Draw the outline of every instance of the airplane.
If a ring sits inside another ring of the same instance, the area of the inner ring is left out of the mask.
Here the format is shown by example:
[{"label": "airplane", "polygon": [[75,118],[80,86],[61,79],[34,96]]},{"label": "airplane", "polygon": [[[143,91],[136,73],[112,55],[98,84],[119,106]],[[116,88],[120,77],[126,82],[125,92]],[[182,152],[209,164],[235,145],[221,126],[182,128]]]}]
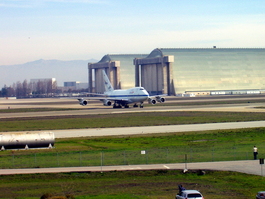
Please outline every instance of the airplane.
[{"label": "airplane", "polygon": [[120,89],[114,90],[112,85],[111,84],[109,79],[104,70],[102,70],[103,77],[105,90],[104,94],[88,93],[89,94],[98,95],[103,96],[99,98],[97,97],[81,98],[78,99],[80,105],[84,106],[88,104],[88,100],[97,99],[101,101],[102,101],[104,106],[111,106],[113,103],[113,108],[129,108],[129,104],[130,104],[134,103],[133,107],[138,107],[137,103],[140,103],[140,108],[143,108],[143,104],[147,99],[149,103],[154,105],[157,101],[161,103],[165,102],[165,98],[164,97],[159,95],[155,96],[149,96],[149,93],[142,87],[136,87],[128,89]]}]

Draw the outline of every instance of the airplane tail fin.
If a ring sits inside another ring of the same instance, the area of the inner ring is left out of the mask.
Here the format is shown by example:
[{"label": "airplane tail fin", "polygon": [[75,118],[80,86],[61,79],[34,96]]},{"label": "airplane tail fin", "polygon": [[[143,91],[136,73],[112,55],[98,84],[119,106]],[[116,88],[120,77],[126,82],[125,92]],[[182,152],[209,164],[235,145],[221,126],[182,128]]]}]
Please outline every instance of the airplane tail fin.
[{"label": "airplane tail fin", "polygon": [[104,83],[105,89],[106,92],[110,92],[114,90],[112,85],[111,84],[109,79],[104,70],[102,70]]}]

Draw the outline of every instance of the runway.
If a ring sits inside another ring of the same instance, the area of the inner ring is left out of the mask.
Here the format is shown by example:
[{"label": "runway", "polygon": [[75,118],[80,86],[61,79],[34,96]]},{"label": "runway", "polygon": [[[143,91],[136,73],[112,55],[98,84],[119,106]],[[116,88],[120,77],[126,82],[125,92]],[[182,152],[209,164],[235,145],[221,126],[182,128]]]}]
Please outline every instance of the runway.
[{"label": "runway", "polygon": [[250,128],[265,127],[265,121],[255,121],[251,122],[242,122],[220,123],[199,124],[179,125],[156,126],[133,127],[111,128],[86,129],[82,129],[78,130],[77,129],[69,130],[54,130],[55,137],[58,138],[82,137],[107,136],[115,136],[120,135],[118,136],[127,135],[125,136],[132,135],[150,134],[159,133],[163,133],[186,132],[194,132],[199,131],[216,130],[233,129],[246,128]]},{"label": "runway", "polygon": [[[238,98],[232,98],[234,99],[226,98],[206,98],[192,99],[188,98],[186,101],[181,98],[168,97],[168,101],[163,104],[149,105],[145,104],[144,108],[113,109],[112,106],[103,106],[101,102],[97,101],[89,101],[89,104],[86,106],[80,106],[76,99],[60,99],[56,98],[42,99],[29,99],[7,100],[0,100],[0,110],[9,109],[34,108],[52,108],[71,109],[73,110],[53,111],[30,112],[14,113],[0,113],[0,118],[10,118],[33,117],[62,116],[71,115],[82,115],[105,114],[114,114],[136,112],[150,112],[173,111],[201,111],[244,112],[265,112],[265,108],[256,108],[259,107],[265,107],[265,97],[262,96],[257,99],[264,99],[264,102],[254,103],[248,103],[252,100],[257,98],[239,98],[244,101],[244,103],[226,104],[192,105],[192,103],[197,102],[204,102],[204,103],[216,101],[226,101],[238,100]],[[181,105],[186,102],[191,103],[191,105]],[[166,105],[171,102],[170,106]],[[177,105],[172,105],[173,102]]]}]

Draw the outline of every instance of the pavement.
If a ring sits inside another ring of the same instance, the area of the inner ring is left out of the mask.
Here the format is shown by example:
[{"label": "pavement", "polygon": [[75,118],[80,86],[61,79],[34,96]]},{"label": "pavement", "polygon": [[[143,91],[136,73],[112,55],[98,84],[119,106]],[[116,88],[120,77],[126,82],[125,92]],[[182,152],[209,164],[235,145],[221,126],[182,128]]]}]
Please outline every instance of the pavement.
[{"label": "pavement", "polygon": [[[115,136],[120,135],[118,136],[135,135],[161,133],[189,132],[216,130],[233,129],[250,128],[265,127],[265,121],[252,121],[248,122],[238,122],[216,123],[197,124],[175,125],[153,126],[131,127],[107,128],[102,128],[80,129],[75,129],[55,130],[51,130],[54,134],[56,138],[62,138],[81,137],[85,137],[108,136]],[[29,131],[34,133],[38,133],[42,131]],[[1,133],[9,133],[7,132],[0,132]],[[22,132],[16,132],[19,133],[24,133]]]},{"label": "pavement", "polygon": [[0,175],[26,174],[41,173],[57,173],[64,172],[62,173],[73,172],[102,172],[115,171],[138,170],[179,170],[179,169],[184,171],[184,169],[191,170],[205,170],[207,174],[207,170],[233,171],[238,172],[255,175],[264,176],[265,172],[263,166],[259,164],[259,160],[245,160],[241,161],[229,161],[211,162],[189,163],[165,164],[128,165],[110,166],[103,166],[81,167],[67,167],[45,168],[39,168],[17,169],[0,169]]},{"label": "pavement", "polygon": [[[203,131],[214,130],[235,129],[248,128],[252,128],[265,127],[265,121],[252,121],[248,122],[237,122],[215,123],[197,124],[175,125],[153,126],[131,127],[106,128],[102,128],[80,129],[75,129],[53,130],[49,130],[55,134],[55,138],[63,138],[82,137],[86,137],[109,136],[115,136],[119,135],[119,136],[148,134],[163,133],[189,132]],[[25,133],[25,131],[18,131],[14,132],[0,132],[0,134],[9,133]],[[44,131],[28,131],[32,133],[49,132],[48,129]]]}]

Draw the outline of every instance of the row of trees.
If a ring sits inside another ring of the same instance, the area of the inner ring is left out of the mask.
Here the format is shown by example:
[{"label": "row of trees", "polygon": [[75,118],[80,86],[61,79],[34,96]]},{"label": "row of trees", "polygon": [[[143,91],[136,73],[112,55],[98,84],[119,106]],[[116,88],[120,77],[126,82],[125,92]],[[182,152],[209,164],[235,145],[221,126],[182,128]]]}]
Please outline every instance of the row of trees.
[{"label": "row of trees", "polygon": [[56,81],[53,81],[48,79],[46,80],[41,80],[37,82],[32,82],[28,83],[25,79],[22,83],[20,82],[14,83],[13,85],[8,87],[5,85],[0,91],[0,97],[14,97],[19,98],[40,97],[44,97],[65,96],[72,96],[76,95],[81,96],[86,96],[87,94],[87,89],[75,89],[72,87],[68,88],[59,88],[57,85]]},{"label": "row of trees", "polygon": [[28,84],[27,80],[24,80],[21,84],[21,82],[14,83],[13,86],[6,87],[8,86],[5,85],[0,91],[0,97],[15,97],[19,98],[34,97],[50,97],[54,95],[57,91],[57,84],[56,82],[52,82],[52,80],[41,80],[37,82],[29,83]]}]

